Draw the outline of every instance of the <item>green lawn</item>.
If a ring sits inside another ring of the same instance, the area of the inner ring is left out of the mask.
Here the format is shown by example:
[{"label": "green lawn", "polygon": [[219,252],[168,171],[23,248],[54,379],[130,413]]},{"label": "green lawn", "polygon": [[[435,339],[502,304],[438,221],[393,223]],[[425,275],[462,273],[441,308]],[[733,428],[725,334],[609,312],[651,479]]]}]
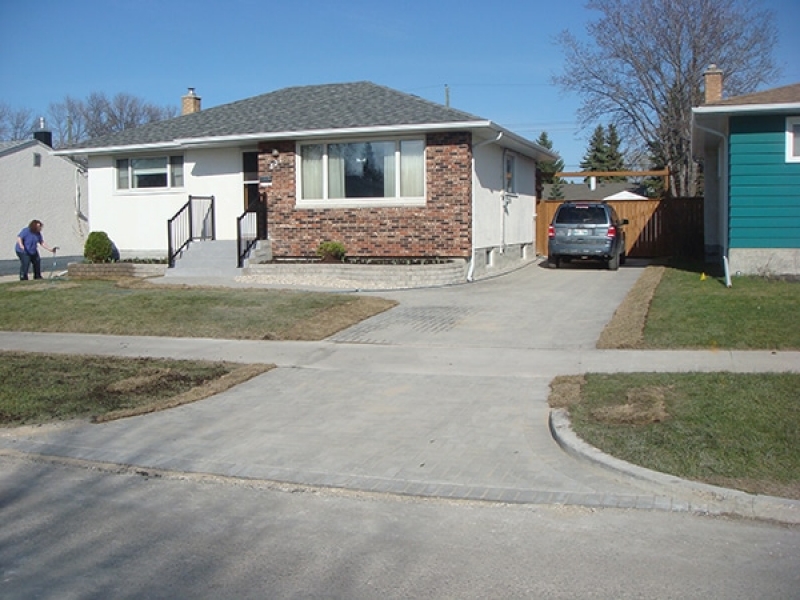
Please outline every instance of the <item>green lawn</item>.
[{"label": "green lawn", "polygon": [[589,443],[614,456],[645,467],[682,477],[759,493],[768,493],[800,499],[800,373],[773,374],[695,373],[667,374],[639,373],[635,374],[586,374],[579,401],[570,406],[570,414],[575,432]]},{"label": "green lawn", "polygon": [[144,413],[197,400],[241,382],[269,369],[266,365],[245,366],[230,363],[143,358],[121,358],[0,352],[0,425],[6,426],[90,417],[103,420],[112,417]]},{"label": "green lawn", "polygon": [[[244,339],[321,339],[397,304],[393,301],[348,295],[248,289],[200,288],[156,286],[146,282],[80,281],[57,281],[0,283],[0,330]],[[0,353],[0,426],[89,417],[104,420],[159,410],[208,397],[269,369],[266,365],[235,365],[206,362],[14,353]]]},{"label": "green lawn", "polygon": [[732,288],[726,288],[720,277],[707,277],[704,281],[697,269],[667,268],[653,298],[644,329],[644,346],[651,348],[715,348],[738,349],[774,349],[779,350],[800,349],[800,282],[752,277],[734,277]]},{"label": "green lawn", "polygon": [[[669,374],[640,374],[588,375],[584,378],[557,378],[553,383],[552,405],[568,407],[576,433],[589,443],[614,456],[645,467],[683,477],[748,491],[800,498],[800,373],[770,374],[693,373]],[[756,277],[734,277],[732,288],[726,288],[720,273],[703,273],[704,266],[674,265],[665,268],[659,283],[656,266],[648,269],[622,304],[603,334],[601,348],[725,349],[754,350],[800,350],[800,282]]]},{"label": "green lawn", "polygon": [[322,339],[345,327],[391,307],[396,303],[376,298],[367,298],[350,295],[251,289],[199,288],[157,286],[143,282],[120,284],[110,281],[15,282],[0,285],[0,330],[14,331],[68,332],[104,334],[245,339]]}]

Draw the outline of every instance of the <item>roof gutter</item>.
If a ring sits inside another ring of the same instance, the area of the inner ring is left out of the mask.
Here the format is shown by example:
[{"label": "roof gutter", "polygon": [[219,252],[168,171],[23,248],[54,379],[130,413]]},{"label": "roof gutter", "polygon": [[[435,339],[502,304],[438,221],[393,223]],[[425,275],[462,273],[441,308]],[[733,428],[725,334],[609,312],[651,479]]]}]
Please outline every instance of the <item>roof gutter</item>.
[{"label": "roof gutter", "polygon": [[791,103],[735,105],[708,105],[695,107],[691,110],[696,114],[706,115],[715,114],[723,115],[744,114],[753,112],[762,113],[779,113],[800,111],[800,103],[796,102]]},{"label": "roof gutter", "polygon": [[371,136],[383,134],[394,135],[406,135],[430,132],[489,130],[502,136],[518,151],[531,155],[540,160],[558,160],[558,155],[536,143],[515,134],[488,120],[379,126],[375,127],[360,127],[272,132],[264,132],[219,136],[187,137],[146,144],[121,144],[104,146],[62,149],[53,153],[57,155],[75,155],[116,154],[126,152],[168,151],[199,148],[234,146],[239,144],[286,140],[329,139],[343,137]]},{"label": "roof gutter", "polygon": [[121,152],[221,147],[254,142],[320,138],[351,137],[362,135],[389,134],[399,135],[435,131],[447,131],[485,129],[493,126],[492,121],[465,121],[461,122],[431,123],[367,127],[361,127],[253,133],[217,136],[175,138],[171,140],[148,144],[126,144],[66,149],[59,150],[55,154],[68,155],[110,154]]}]

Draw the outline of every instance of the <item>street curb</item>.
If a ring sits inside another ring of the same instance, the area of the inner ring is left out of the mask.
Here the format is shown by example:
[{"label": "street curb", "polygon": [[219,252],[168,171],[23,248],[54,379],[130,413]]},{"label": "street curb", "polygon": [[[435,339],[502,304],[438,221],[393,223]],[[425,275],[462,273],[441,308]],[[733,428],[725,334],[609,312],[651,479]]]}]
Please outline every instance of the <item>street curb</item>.
[{"label": "street curb", "polygon": [[568,410],[560,408],[551,410],[549,418],[549,425],[552,436],[562,449],[574,457],[591,462],[610,470],[665,488],[663,495],[671,496],[700,495],[715,513],[732,515],[793,525],[800,525],[800,501],[764,495],[758,495],[688,480],[641,467],[613,457],[590,445],[577,436],[572,428]]}]

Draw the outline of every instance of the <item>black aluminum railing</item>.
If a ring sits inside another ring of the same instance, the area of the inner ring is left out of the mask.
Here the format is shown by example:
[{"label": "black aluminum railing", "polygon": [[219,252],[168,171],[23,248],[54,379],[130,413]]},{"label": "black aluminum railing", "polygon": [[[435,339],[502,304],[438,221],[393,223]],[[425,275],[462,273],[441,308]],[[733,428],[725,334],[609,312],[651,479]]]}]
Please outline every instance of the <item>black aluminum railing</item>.
[{"label": "black aluminum railing", "polygon": [[237,218],[237,268],[243,268],[244,262],[251,250],[256,244],[259,238],[258,225],[258,212],[246,211]]},{"label": "black aluminum railing", "polygon": [[169,267],[174,267],[177,256],[188,246],[191,241],[200,240],[215,240],[215,221],[214,196],[189,196],[188,202],[167,222],[168,232],[168,259]]}]

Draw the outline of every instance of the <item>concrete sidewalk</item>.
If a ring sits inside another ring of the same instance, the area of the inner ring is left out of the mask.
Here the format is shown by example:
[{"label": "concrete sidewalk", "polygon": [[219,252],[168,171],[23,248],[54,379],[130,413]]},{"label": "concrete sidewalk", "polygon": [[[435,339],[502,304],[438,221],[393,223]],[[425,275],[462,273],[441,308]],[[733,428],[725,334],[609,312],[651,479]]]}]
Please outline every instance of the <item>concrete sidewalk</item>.
[{"label": "concrete sidewalk", "polygon": [[[549,431],[548,384],[554,375],[595,371],[800,371],[800,352],[600,351],[593,348],[598,335],[640,273],[640,268],[625,268],[616,273],[596,270],[546,270],[534,266],[501,278],[463,286],[380,294],[397,299],[401,305],[321,342],[273,342],[18,333],[0,333],[0,349],[130,356],[160,356],[271,363],[280,367],[216,397],[168,411],[99,425],[78,422],[66,426],[19,428],[0,432],[0,449],[153,469],[440,498],[528,503],[553,503],[739,514],[800,522],[800,503],[697,488],[673,479],[650,478],[618,466],[580,460],[561,449]],[[569,432],[560,427],[560,443],[570,444]]]}]

